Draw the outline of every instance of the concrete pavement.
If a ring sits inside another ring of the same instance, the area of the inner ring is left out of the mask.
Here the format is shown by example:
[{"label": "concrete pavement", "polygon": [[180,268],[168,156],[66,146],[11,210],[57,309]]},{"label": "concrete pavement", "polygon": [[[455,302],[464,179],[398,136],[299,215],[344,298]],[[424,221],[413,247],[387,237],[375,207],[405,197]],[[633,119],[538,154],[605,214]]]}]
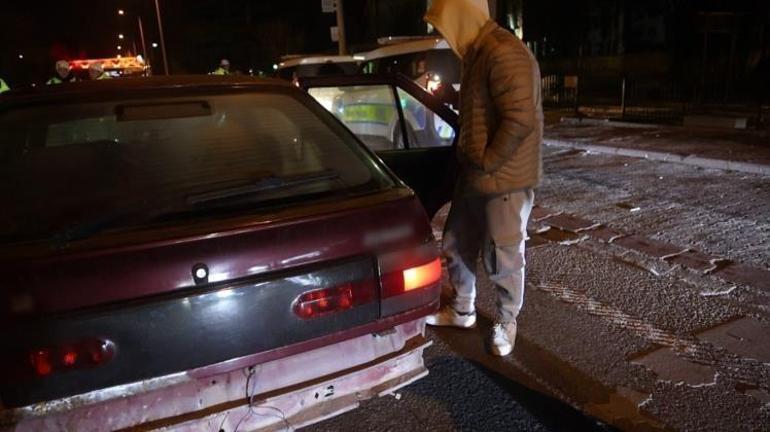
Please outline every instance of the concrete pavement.
[{"label": "concrete pavement", "polygon": [[597,153],[610,154],[683,164],[707,168],[727,170],[766,175],[770,174],[770,131],[738,131],[653,125],[603,121],[594,119],[562,118],[560,122],[551,124],[546,128],[545,145],[583,150]]}]

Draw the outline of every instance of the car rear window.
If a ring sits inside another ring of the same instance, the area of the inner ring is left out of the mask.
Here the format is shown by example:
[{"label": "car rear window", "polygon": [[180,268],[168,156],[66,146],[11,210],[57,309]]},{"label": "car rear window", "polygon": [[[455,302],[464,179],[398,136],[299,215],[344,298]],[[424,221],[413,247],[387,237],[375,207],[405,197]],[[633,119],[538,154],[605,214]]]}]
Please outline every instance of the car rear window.
[{"label": "car rear window", "polygon": [[9,205],[0,214],[0,242],[77,235],[77,231],[140,225],[167,219],[211,216],[229,211],[254,211],[277,206],[296,205],[312,200],[374,191],[393,185],[389,178],[361,147],[352,135],[315,104],[307,103],[288,93],[237,93],[188,97],[118,100],[89,103],[63,103],[21,108],[0,113],[0,193]]}]

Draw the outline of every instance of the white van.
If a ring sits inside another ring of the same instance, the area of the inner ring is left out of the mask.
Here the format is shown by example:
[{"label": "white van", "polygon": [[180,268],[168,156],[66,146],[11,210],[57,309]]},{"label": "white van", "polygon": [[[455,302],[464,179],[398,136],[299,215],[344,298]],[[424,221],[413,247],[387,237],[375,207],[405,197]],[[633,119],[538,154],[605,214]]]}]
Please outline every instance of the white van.
[{"label": "white van", "polygon": [[431,92],[441,83],[450,83],[458,91],[460,86],[461,62],[444,39],[433,36],[422,37],[389,37],[377,39],[380,47],[371,51],[357,54],[363,58],[361,65],[362,72],[370,74],[393,73],[401,73],[414,80],[424,88]]},{"label": "white van", "polygon": [[342,75],[355,74],[359,73],[360,62],[365,59],[361,56],[317,55],[291,55],[282,57],[281,61],[277,66],[277,74],[279,78],[290,80],[306,77],[329,75]]}]

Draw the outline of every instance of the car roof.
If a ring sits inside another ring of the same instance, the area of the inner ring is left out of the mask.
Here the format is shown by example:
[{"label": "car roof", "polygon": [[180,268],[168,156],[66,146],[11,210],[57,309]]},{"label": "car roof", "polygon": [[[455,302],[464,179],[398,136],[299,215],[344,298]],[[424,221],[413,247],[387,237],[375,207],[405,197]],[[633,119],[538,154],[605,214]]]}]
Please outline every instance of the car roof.
[{"label": "car roof", "polygon": [[281,87],[288,89],[296,88],[292,84],[280,79],[246,76],[182,75],[118,78],[104,80],[89,80],[56,85],[46,85],[7,92],[0,96],[0,104],[29,101],[38,101],[68,99],[103,94],[119,94],[140,91],[156,91],[194,89],[206,88],[210,89],[255,88]]},{"label": "car roof", "polygon": [[380,58],[425,51],[437,49],[451,49],[445,39],[434,37],[426,37],[428,38],[410,39],[389,38],[379,40],[381,47],[367,52],[359,53],[366,61],[374,60]]},{"label": "car roof", "polygon": [[331,63],[356,63],[364,59],[362,57],[357,55],[353,56],[348,56],[330,55],[326,56],[320,55],[314,55],[310,56],[297,56],[285,57],[278,65],[279,69],[280,69],[302,65],[320,64]]}]

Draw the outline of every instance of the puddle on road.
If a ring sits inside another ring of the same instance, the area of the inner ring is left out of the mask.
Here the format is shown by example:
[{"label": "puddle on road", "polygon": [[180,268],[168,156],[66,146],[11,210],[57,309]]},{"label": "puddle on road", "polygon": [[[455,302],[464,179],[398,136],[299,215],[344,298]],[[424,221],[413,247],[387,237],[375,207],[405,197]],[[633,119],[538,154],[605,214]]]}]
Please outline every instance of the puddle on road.
[{"label": "puddle on road", "polygon": [[665,347],[641,355],[631,359],[631,363],[643,365],[657,374],[659,380],[675,383],[683,383],[691,387],[699,387],[715,385],[718,374],[716,370],[709,366],[696,363],[680,358],[671,348]]},{"label": "puddle on road", "polygon": [[539,238],[546,241],[555,243],[559,243],[575,241],[580,238],[579,234],[551,227],[551,228],[542,232],[532,235],[532,238]]},{"label": "puddle on road", "polygon": [[563,212],[550,209],[538,206],[535,206],[532,210],[530,217],[530,221],[535,222],[540,222],[549,218],[563,214]]},{"label": "puddle on road", "polygon": [[540,235],[534,234],[529,236],[529,238],[526,242],[526,249],[531,250],[536,248],[545,246],[551,244],[551,243]]},{"label": "puddle on road", "polygon": [[770,394],[757,386],[741,383],[737,383],[735,388],[739,393],[745,394],[756,399],[765,404],[770,404]]},{"label": "puddle on road", "polygon": [[696,337],[700,340],[725,349],[735,354],[764,363],[770,363],[770,328],[751,317],[743,317],[738,319],[732,320],[696,334]]},{"label": "puddle on road", "polygon": [[652,395],[648,393],[641,393],[632,389],[624,387],[618,387],[615,392],[611,393],[607,401],[603,403],[591,402],[587,403],[584,408],[586,412],[596,417],[606,419],[612,419],[608,422],[624,429],[635,430],[647,430],[651,431],[658,430],[665,430],[664,425],[650,416],[646,413],[642,411],[645,404],[651,399]]}]

